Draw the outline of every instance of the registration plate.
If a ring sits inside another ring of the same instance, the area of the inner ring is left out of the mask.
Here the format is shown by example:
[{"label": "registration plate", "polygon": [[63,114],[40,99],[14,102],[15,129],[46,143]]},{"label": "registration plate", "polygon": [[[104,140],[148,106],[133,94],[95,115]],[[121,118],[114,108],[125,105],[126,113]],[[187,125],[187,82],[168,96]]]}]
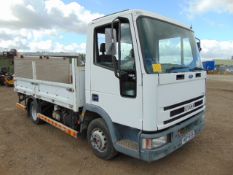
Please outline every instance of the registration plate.
[{"label": "registration plate", "polygon": [[195,131],[193,130],[184,135],[184,137],[182,139],[182,144],[184,144],[191,140],[195,137]]}]

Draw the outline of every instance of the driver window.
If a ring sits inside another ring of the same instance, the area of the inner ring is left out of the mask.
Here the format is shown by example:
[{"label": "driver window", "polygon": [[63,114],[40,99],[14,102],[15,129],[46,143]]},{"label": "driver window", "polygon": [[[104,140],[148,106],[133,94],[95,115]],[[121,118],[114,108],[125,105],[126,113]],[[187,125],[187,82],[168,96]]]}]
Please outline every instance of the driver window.
[{"label": "driver window", "polygon": [[117,40],[116,43],[116,51],[115,55],[112,56],[112,54],[107,52],[106,45],[106,41],[107,35],[106,37],[105,29],[111,28],[111,24],[110,24],[103,26],[97,27],[95,30],[95,43],[94,47],[95,49],[94,62],[96,65],[101,67],[107,69],[113,70],[113,65],[112,60],[114,57],[117,61],[118,69],[119,67],[120,92],[121,96],[125,97],[129,97],[133,98],[136,97],[136,73],[134,53],[131,33],[129,21],[125,19],[121,21],[120,29],[119,27],[119,23],[115,24],[114,28],[116,31]]},{"label": "driver window", "polygon": [[[104,68],[112,70],[113,68],[112,60],[112,56],[111,54],[107,52],[106,47],[106,38],[105,29],[110,28],[112,28],[111,27],[110,23],[109,25],[98,27],[95,30],[95,58],[94,60],[96,65],[100,66]],[[113,56],[117,59],[117,54]],[[118,47],[118,43],[117,46],[115,47]]]}]

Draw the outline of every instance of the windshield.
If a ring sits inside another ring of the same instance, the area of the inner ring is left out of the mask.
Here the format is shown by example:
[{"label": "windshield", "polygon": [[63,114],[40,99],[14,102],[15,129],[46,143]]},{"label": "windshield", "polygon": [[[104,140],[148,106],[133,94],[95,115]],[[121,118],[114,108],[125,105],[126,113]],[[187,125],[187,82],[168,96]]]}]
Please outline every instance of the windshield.
[{"label": "windshield", "polygon": [[[155,19],[147,17],[139,17],[137,23],[141,45],[143,57],[145,68],[147,73],[164,73],[185,72],[197,70],[202,70],[202,65],[200,59],[199,52],[197,48],[196,42],[192,31],[172,24]],[[159,64],[159,70],[153,69]]]}]

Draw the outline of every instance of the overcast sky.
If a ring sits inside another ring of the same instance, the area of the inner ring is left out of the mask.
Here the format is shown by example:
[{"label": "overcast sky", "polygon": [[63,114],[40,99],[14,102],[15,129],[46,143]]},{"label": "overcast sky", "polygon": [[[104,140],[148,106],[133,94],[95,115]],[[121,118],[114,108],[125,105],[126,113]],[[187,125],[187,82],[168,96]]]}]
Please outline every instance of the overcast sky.
[{"label": "overcast sky", "polygon": [[154,12],[173,19],[189,26],[193,26],[196,36],[202,40],[202,57],[206,59],[221,58],[230,58],[233,54],[233,0],[171,0],[145,0],[147,1],[120,0],[116,1],[112,0],[63,0],[0,0],[0,50],[15,48],[21,51],[44,51],[67,52],[85,52],[86,44],[86,31],[88,22],[103,15],[126,9],[140,9]]}]

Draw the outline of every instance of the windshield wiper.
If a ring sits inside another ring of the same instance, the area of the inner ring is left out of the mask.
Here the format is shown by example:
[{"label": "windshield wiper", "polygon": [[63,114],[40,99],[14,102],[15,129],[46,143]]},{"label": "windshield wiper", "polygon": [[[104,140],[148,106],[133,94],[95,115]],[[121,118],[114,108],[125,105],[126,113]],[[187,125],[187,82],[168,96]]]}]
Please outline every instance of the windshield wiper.
[{"label": "windshield wiper", "polygon": [[189,70],[196,71],[201,70],[199,71],[204,70],[204,69],[200,67],[195,67]]},{"label": "windshield wiper", "polygon": [[165,71],[168,72],[169,72],[181,69],[189,69],[189,67],[185,66],[175,66],[170,68],[169,68]]}]

